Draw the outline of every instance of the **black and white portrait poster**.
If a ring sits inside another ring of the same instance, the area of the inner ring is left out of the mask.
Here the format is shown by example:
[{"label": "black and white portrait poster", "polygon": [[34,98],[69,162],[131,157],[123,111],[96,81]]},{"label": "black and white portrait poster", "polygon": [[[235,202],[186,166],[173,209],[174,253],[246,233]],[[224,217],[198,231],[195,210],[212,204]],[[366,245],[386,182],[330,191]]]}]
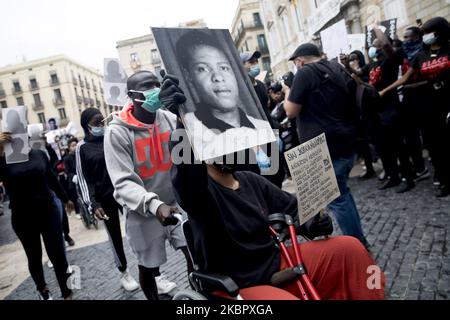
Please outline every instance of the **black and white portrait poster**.
[{"label": "black and white portrait poster", "polygon": [[39,150],[46,152],[45,143],[43,134],[44,130],[44,127],[42,123],[37,123],[39,124],[29,124],[27,129],[29,138],[29,144],[32,149]]},{"label": "black and white portrait poster", "polygon": [[[397,28],[397,18],[382,21],[378,24],[378,28],[388,37],[393,40],[396,36]],[[365,27],[366,35],[366,41],[367,47],[371,47],[374,40],[375,38],[376,40],[376,36],[372,25],[370,25]]]},{"label": "black and white portrait poster", "polygon": [[103,86],[104,84],[104,96],[107,104],[115,106],[123,106],[128,102],[127,93],[127,86],[126,88],[127,77],[125,72],[121,66],[119,59],[109,58],[104,58],[104,74],[105,76]]},{"label": "black and white portrait poster", "polygon": [[180,80],[180,86],[183,90],[187,99],[186,103],[180,107],[180,114],[192,147],[197,159],[204,161],[242,150],[266,144],[275,141],[275,137],[250,80],[241,63],[233,42],[228,30],[208,29],[151,28],[168,73],[176,75]]},{"label": "black and white portrait poster", "polygon": [[27,162],[29,159],[29,154],[30,148],[28,142],[28,138],[26,114],[26,106],[18,106],[9,108],[2,109],[2,131],[10,133],[12,139],[10,143],[6,143],[4,147],[6,163],[9,164]]}]

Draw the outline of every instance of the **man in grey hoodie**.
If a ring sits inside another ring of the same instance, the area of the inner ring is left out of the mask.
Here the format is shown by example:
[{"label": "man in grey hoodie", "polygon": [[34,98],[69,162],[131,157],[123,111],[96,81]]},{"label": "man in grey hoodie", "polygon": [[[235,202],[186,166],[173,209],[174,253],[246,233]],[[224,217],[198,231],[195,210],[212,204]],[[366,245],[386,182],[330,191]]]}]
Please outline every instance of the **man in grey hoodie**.
[{"label": "man in grey hoodie", "polygon": [[168,144],[171,133],[176,127],[176,116],[169,112],[159,109],[161,104],[158,98],[159,92],[159,82],[155,75],[148,71],[140,71],[130,76],[127,81],[128,96],[134,101],[120,112],[113,115],[113,119],[106,129],[104,143],[105,158],[108,172],[115,189],[114,196],[127,214],[126,232],[130,245],[138,260],[139,268],[139,282],[144,293],[149,300],[158,300],[158,293],[167,293],[177,285],[160,277],[159,268],[166,260],[165,242],[167,238],[175,249],[181,249],[185,256],[189,272],[193,270],[180,224],[172,215],[179,210],[173,193],[170,175],[170,169],[172,165]]}]

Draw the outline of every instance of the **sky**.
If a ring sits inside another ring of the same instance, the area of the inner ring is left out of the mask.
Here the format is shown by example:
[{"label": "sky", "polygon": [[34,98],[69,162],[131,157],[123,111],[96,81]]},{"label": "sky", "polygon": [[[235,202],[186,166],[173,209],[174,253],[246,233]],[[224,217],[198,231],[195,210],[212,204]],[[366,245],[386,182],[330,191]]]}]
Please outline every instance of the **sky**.
[{"label": "sky", "polygon": [[121,0],[16,0],[12,1],[2,1],[0,27],[0,67],[8,65],[41,58],[58,54],[65,54],[77,61],[101,71],[104,57],[118,57],[116,46],[117,41],[144,35],[150,33],[150,26],[157,27],[176,27],[179,23],[203,18],[209,28],[230,29],[231,25],[239,0]]}]

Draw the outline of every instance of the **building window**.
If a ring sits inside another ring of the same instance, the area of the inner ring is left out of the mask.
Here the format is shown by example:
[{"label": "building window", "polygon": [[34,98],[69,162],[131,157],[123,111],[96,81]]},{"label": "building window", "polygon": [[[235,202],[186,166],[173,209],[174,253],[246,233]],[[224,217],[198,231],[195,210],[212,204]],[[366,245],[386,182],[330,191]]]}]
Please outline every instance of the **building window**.
[{"label": "building window", "polygon": [[51,80],[51,84],[59,84],[59,82],[58,75],[54,72],[50,74]]},{"label": "building window", "polygon": [[58,108],[60,119],[62,119],[62,120],[67,118],[66,115],[65,109],[64,108],[60,108],[59,110]]},{"label": "building window", "polygon": [[22,90],[20,84],[18,80],[14,80],[13,83],[13,88],[15,93],[23,91]]},{"label": "building window", "polygon": [[159,63],[161,61],[159,53],[157,49],[152,49],[151,52],[151,58],[153,63]]},{"label": "building window", "polygon": [[288,40],[290,37],[289,26],[288,24],[286,12],[280,16],[283,29],[282,35],[284,40],[284,43],[286,44],[290,41]]},{"label": "building window", "polygon": [[18,106],[22,106],[24,105],[24,101],[23,97],[17,97],[16,100],[17,100],[17,104]]},{"label": "building window", "polygon": [[62,95],[60,89],[55,89],[54,92],[54,96],[56,100],[62,100]]},{"label": "building window", "polygon": [[3,87],[2,83],[0,83],[0,97],[5,97],[6,95],[6,94]]},{"label": "building window", "polygon": [[253,17],[254,25],[258,27],[258,26],[262,26],[261,18],[260,17],[259,13],[253,13]]},{"label": "building window", "polygon": [[3,100],[1,102],[0,100],[1,108],[7,108],[8,106],[7,105],[7,101]]},{"label": "building window", "polygon": [[269,35],[271,44],[271,48],[273,48],[275,54],[279,53],[280,49],[280,40],[277,34],[275,24],[273,24],[271,28],[269,30]]},{"label": "building window", "polygon": [[139,60],[138,53],[132,53],[131,52],[130,57],[131,62],[138,62]]},{"label": "building window", "polygon": [[155,74],[160,81],[162,81],[162,79],[160,74],[161,68],[162,70],[161,66],[155,66]]},{"label": "building window", "polygon": [[34,103],[35,107],[43,106],[42,105],[41,99],[39,94],[33,94]]},{"label": "building window", "polygon": [[257,36],[257,38],[259,49],[261,52],[262,53],[268,53],[268,48],[265,36],[264,34],[261,34]]},{"label": "building window", "polygon": [[270,73],[271,71],[270,63],[270,59],[269,57],[266,57],[262,58],[262,66],[263,70],[265,70]]},{"label": "building window", "polygon": [[45,115],[45,114],[41,112],[42,113],[37,113],[38,117],[40,123],[45,124],[46,124]]},{"label": "building window", "polygon": [[35,90],[39,88],[38,87],[37,80],[34,78],[30,78],[30,88],[31,90]]},{"label": "building window", "polygon": [[384,8],[385,16],[387,20],[397,18],[397,27],[406,25],[408,22],[408,17],[405,5],[405,1],[403,0],[384,0],[383,4]]}]

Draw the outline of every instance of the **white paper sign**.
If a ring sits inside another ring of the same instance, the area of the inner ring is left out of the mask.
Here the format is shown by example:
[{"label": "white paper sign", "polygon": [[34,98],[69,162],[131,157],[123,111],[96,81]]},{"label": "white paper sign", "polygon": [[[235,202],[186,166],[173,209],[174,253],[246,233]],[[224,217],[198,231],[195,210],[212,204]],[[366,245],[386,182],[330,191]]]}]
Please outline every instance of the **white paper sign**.
[{"label": "white paper sign", "polygon": [[364,53],[365,49],[365,34],[349,34],[348,37],[348,41],[349,47],[347,51],[343,53],[345,53],[348,54],[353,51],[358,50]]},{"label": "white paper sign", "polygon": [[110,58],[104,58],[104,72],[105,76],[103,85],[104,87],[104,95],[106,103],[110,105],[117,106],[124,106],[128,102],[127,93],[127,85],[126,87],[127,77],[125,72],[122,68],[118,59]]},{"label": "white paper sign", "polygon": [[326,141],[325,133],[318,136],[284,153],[294,183],[296,187],[299,215],[299,223],[303,224],[316,215],[335,199],[340,196],[340,193],[331,159]]},{"label": "white paper sign", "polygon": [[344,18],[328,28],[320,32],[321,39],[323,51],[327,56],[329,60],[339,57],[339,54],[347,51],[349,47],[347,31]]},{"label": "white paper sign", "polygon": [[30,148],[28,142],[28,137],[26,115],[26,106],[18,106],[16,107],[2,109],[2,131],[11,133],[11,142],[5,144],[4,148],[6,163],[9,164],[27,162],[29,159],[29,154]]}]

